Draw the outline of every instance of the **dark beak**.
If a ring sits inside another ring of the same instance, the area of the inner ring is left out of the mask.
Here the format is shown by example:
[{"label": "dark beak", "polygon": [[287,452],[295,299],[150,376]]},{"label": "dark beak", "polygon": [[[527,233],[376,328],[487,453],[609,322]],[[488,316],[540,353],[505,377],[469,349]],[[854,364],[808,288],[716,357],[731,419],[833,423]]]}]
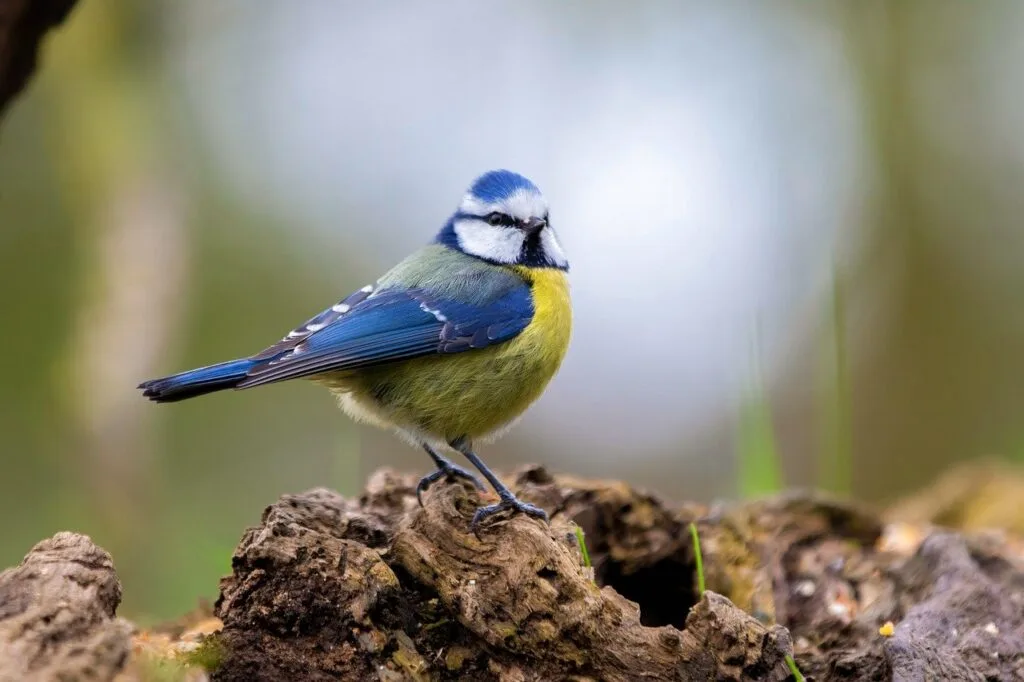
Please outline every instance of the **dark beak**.
[{"label": "dark beak", "polygon": [[541,231],[547,224],[547,220],[544,218],[531,218],[522,223],[522,228],[528,237],[532,237]]}]

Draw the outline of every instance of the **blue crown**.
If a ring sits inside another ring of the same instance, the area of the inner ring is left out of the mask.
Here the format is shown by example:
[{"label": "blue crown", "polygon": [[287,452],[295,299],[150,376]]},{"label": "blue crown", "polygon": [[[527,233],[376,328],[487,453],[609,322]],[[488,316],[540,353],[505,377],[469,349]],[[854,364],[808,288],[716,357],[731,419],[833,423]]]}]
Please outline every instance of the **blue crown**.
[{"label": "blue crown", "polygon": [[535,193],[539,193],[538,189],[530,180],[523,176],[507,170],[493,170],[482,175],[474,182],[469,191],[473,196],[482,201],[491,203],[500,201],[508,197],[517,191],[524,190]]}]

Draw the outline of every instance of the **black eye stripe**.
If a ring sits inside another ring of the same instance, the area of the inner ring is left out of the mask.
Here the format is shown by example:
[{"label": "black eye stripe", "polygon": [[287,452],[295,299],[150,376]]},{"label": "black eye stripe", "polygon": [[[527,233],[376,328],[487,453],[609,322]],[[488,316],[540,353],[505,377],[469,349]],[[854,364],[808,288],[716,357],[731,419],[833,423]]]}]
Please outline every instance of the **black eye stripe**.
[{"label": "black eye stripe", "polygon": [[493,226],[515,226],[516,222],[515,219],[508,215],[500,212],[493,212],[483,217],[484,221]]},{"label": "black eye stripe", "polygon": [[[453,216],[453,220],[457,221],[464,220],[474,220],[483,222],[495,227],[499,226],[504,227],[520,227],[525,225],[527,221],[523,220],[519,220],[508,214],[498,211],[494,211],[490,213],[482,215],[460,211]],[[548,225],[548,216],[546,215],[541,218]]]}]

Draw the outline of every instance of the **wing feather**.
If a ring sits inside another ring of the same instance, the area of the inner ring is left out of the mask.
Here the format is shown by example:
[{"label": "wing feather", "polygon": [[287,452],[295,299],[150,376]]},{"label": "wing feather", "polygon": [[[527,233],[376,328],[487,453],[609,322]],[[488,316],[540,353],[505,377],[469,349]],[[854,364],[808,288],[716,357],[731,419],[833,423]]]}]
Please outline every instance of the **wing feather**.
[{"label": "wing feather", "polygon": [[237,387],[246,388],[274,382],[338,371],[344,371],[435,354],[456,353],[504,342],[518,335],[530,323],[534,310],[529,286],[525,282],[485,304],[469,304],[444,298],[423,289],[385,289],[364,297],[350,306],[343,314],[317,316],[278,343],[252,358],[259,361]]},{"label": "wing feather", "polygon": [[292,350],[312,334],[335,322],[350,311],[356,306],[370,297],[374,290],[374,285],[367,285],[307,321],[294,329],[278,342],[251,358],[255,360],[272,359]]}]

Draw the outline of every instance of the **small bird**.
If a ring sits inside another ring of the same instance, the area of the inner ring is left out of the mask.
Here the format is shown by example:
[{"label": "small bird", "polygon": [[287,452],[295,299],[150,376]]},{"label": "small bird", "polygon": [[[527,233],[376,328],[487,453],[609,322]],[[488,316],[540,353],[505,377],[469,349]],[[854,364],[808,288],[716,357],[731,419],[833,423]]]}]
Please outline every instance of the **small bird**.
[{"label": "small bird", "polygon": [[498,493],[499,502],[478,508],[470,525],[475,534],[484,520],[500,512],[522,513],[546,521],[544,510],[516,498],[474,452],[474,443],[499,436],[539,397],[560,366],[569,344],[572,320],[566,258],[549,220],[548,203],[535,185],[524,176],[503,169],[487,172],[474,182],[432,243],[413,253],[371,285],[363,287],[288,333],[284,338],[255,355],[140,383],[145,396],[157,402],[173,402],[226,389],[244,389],[302,377],[329,387],[350,417],[389,429],[428,452],[437,468],[418,482],[417,498],[436,480],[464,478],[483,490],[478,478],[440,454],[448,446],[464,455]]}]

